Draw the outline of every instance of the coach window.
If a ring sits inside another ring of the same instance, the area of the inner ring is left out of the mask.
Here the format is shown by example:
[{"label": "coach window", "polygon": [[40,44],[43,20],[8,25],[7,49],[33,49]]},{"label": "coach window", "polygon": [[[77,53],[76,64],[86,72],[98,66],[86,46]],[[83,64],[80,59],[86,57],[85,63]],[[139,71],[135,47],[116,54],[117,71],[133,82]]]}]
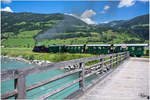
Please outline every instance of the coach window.
[{"label": "coach window", "polygon": [[141,47],[138,47],[137,50],[140,51],[142,50]]},{"label": "coach window", "polygon": [[135,47],[132,47],[132,50],[135,50]]}]

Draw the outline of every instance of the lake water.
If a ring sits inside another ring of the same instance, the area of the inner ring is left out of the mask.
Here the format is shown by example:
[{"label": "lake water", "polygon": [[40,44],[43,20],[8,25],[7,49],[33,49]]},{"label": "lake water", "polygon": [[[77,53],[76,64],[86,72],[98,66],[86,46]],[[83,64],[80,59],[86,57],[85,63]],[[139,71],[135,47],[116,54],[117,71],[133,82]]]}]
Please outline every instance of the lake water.
[{"label": "lake water", "polygon": [[[53,91],[59,88],[60,87],[61,87],[70,82],[71,82],[79,77],[78,75],[80,75],[77,73],[72,75],[71,75],[48,84],[32,90],[27,92],[27,99],[31,99],[40,97],[41,96],[46,93]],[[58,75],[62,74],[66,72],[65,70],[61,70],[57,69],[58,70],[53,70],[36,74],[33,74],[26,77],[26,85],[29,86],[32,84],[37,82],[46,80],[57,75]],[[34,65],[33,64],[29,64],[24,62],[13,60],[6,58],[2,58],[1,61],[1,66],[2,70],[10,69],[14,69],[26,67],[30,67]],[[62,99],[66,97],[70,94],[79,89],[79,85],[78,84],[80,83],[77,83],[71,86],[72,87],[67,88],[60,92],[54,95],[49,97],[48,99]],[[1,92],[2,94],[14,89],[14,80],[10,80],[8,81],[2,82],[1,85]],[[97,76],[90,76],[92,77],[87,78],[85,82],[85,84],[86,84],[94,78]],[[13,96],[11,99],[14,98]]]}]

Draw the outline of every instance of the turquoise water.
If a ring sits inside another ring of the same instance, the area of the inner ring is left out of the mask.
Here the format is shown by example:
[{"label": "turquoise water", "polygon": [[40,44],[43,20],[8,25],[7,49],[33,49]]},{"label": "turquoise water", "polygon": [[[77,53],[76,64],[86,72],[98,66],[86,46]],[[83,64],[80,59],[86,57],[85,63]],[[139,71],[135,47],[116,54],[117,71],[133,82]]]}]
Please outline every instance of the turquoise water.
[{"label": "turquoise water", "polygon": [[1,68],[2,70],[11,69],[16,69],[26,67],[30,67],[34,65],[30,64],[24,62],[11,59],[9,59],[5,57],[6,58],[1,58]]},{"label": "turquoise water", "polygon": [[[37,98],[41,96],[46,93],[53,91],[65,85],[70,82],[72,82],[72,81],[77,79],[79,74],[77,73],[66,77],[50,83],[40,87],[27,92],[27,98],[30,99]],[[57,69],[58,70],[53,70],[40,73],[36,74],[33,74],[26,77],[26,85],[29,86],[32,84],[37,82],[46,80],[55,76],[58,75],[62,74],[66,72],[65,70],[61,70]],[[9,69],[14,69],[18,68],[29,67],[33,66],[33,65],[18,61],[7,59],[9,58],[2,58],[2,62],[1,66],[2,70]],[[49,97],[48,99],[62,99],[66,97],[70,94],[79,89],[79,85],[78,84],[80,83],[77,83],[71,86],[72,87],[67,88],[60,92],[54,95]],[[14,82],[13,80],[9,80],[9,81],[2,82],[1,87],[2,85],[2,89],[1,89],[2,94],[14,89]],[[92,77],[87,78],[85,82],[86,84],[91,80],[96,77],[94,76],[90,76]]]}]

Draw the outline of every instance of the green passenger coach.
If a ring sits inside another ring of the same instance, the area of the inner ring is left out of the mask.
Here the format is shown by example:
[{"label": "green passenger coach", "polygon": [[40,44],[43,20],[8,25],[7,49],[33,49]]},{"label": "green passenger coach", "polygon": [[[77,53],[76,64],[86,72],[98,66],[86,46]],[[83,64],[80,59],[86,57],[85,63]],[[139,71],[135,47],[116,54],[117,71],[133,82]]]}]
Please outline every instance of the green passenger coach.
[{"label": "green passenger coach", "polygon": [[135,56],[139,57],[143,55],[144,55],[144,48],[148,46],[148,44],[116,44],[114,45],[115,47],[115,51],[116,53],[120,52],[129,51],[130,52],[130,56]]},{"label": "green passenger coach", "polygon": [[104,44],[100,45],[87,45],[87,51],[86,49],[87,53],[98,54],[109,54],[110,52],[110,44]]},{"label": "green passenger coach", "polygon": [[105,54],[116,53],[128,51],[130,52],[130,56],[135,56],[139,57],[143,55],[144,55],[145,48],[147,48],[147,52],[149,51],[149,47],[148,46],[150,45],[146,44],[97,44],[95,45],[50,45],[49,47],[41,46],[35,46],[33,49],[34,52],[47,53],[45,52],[49,53],[47,52],[54,53],[83,53],[98,54]]},{"label": "green passenger coach", "polygon": [[66,46],[65,50],[66,48],[66,52],[71,53],[83,53],[83,48],[84,50],[83,45],[66,45],[65,48]]},{"label": "green passenger coach", "polygon": [[127,44],[128,50],[129,51],[131,56],[135,56],[139,57],[143,55],[144,55],[144,48],[148,46],[148,44]]}]

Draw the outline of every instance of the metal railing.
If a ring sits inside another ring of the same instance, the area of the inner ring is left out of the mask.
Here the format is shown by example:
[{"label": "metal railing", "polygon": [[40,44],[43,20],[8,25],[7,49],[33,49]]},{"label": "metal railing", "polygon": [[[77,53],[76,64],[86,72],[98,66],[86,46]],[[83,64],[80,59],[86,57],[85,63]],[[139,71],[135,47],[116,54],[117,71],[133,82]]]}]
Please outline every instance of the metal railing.
[{"label": "metal railing", "polygon": [[[81,95],[85,91],[91,87],[107,75],[111,72],[121,63],[126,59],[129,57],[129,52],[121,52],[123,53],[107,54],[109,55],[98,56],[90,58],[85,58],[67,61],[55,63],[52,63],[48,65],[42,66],[34,66],[29,68],[25,68],[12,70],[6,70],[1,72],[1,82],[9,80],[14,80],[15,87],[14,85],[14,88],[16,89],[6,92],[8,93],[1,94],[1,99],[6,99],[15,96],[15,99],[25,99],[26,97],[26,92],[42,86],[58,80],[68,76],[72,75],[76,73],[79,73],[79,77],[71,82],[66,84],[63,86],[49,93],[47,93],[39,97],[38,99],[45,99],[67,88],[77,83],[79,83],[79,89],[73,93],[68,96],[67,98],[73,98],[77,96],[77,95]],[[26,76],[37,73],[44,72],[50,70],[58,69],[62,69],[68,66],[76,65],[77,63],[79,66],[79,68],[67,72],[61,75],[58,75],[56,76],[40,82],[35,83],[29,86],[26,86]],[[86,85],[85,84],[85,78],[98,73],[99,73],[99,76]],[[90,61],[96,61],[94,60],[99,60],[99,62],[93,65],[89,66],[85,66],[86,63]]]}]

